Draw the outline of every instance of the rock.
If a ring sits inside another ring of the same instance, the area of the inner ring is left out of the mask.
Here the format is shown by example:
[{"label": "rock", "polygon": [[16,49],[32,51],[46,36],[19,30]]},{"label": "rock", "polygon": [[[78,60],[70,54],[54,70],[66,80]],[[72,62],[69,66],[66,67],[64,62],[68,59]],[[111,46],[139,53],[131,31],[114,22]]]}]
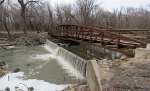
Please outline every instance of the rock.
[{"label": "rock", "polygon": [[10,91],[10,88],[8,87],[4,90],[6,91]]},{"label": "rock", "polygon": [[20,68],[16,68],[14,71],[14,73],[20,72],[21,69]]},{"label": "rock", "polygon": [[0,62],[0,67],[5,66],[6,66],[6,63],[3,61]]},{"label": "rock", "polygon": [[34,88],[33,87],[29,87],[28,90],[29,91],[34,91]]},{"label": "rock", "polygon": [[62,91],[90,91],[89,87],[87,86],[89,85],[72,85],[70,86],[64,90]]},{"label": "rock", "polygon": [[7,72],[8,67],[7,66],[5,62],[4,61],[0,61],[0,77],[6,74]]},{"label": "rock", "polygon": [[26,64],[26,66],[31,66],[31,64]]},{"label": "rock", "polygon": [[7,72],[8,71],[0,69],[0,77],[4,76]]},{"label": "rock", "polygon": [[15,87],[15,91],[25,91],[19,88],[20,87]]}]

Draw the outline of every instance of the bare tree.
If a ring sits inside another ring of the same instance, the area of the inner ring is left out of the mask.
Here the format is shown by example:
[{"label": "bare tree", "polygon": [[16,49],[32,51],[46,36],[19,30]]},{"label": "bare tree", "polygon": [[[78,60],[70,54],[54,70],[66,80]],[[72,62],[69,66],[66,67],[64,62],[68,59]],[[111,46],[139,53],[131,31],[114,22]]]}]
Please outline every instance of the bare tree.
[{"label": "bare tree", "polygon": [[[6,5],[2,7],[1,8],[1,15],[0,13],[1,17],[0,22],[1,22],[6,31],[8,35],[8,38],[11,39],[11,35],[10,31],[9,26],[11,20],[10,19],[9,13],[10,13],[8,9],[9,5],[9,1],[7,1],[7,5]],[[2,5],[2,2],[3,4],[5,0],[4,0],[0,2],[0,5]]]},{"label": "bare tree", "polygon": [[24,0],[18,0],[19,3],[21,7],[21,16],[23,20],[24,26],[23,24],[24,29],[23,30],[26,35],[27,32],[25,27],[26,25],[26,15],[25,17],[26,12],[26,8],[28,4],[33,3],[38,3],[40,1],[34,0],[29,0],[25,2]]},{"label": "bare tree", "polygon": [[54,25],[54,18],[53,20],[54,16],[53,18],[53,12],[49,4],[47,4],[48,10],[49,17],[48,15],[49,18],[47,19],[49,20],[48,29],[49,30],[50,29],[51,31]]},{"label": "bare tree", "polygon": [[[0,22],[2,22],[2,13],[3,9],[2,4],[3,4],[5,0],[0,0]],[[1,24],[1,26],[2,26],[2,25]]]},{"label": "bare tree", "polygon": [[2,5],[3,4],[5,0],[0,0],[0,5]]},{"label": "bare tree", "polygon": [[62,24],[63,22],[63,15],[62,8],[59,6],[56,7],[56,12],[57,22],[58,24]]},{"label": "bare tree", "polygon": [[90,24],[91,20],[91,17],[94,12],[95,8],[97,7],[96,2],[96,0],[77,0],[77,9],[79,14],[80,20],[81,18],[81,23],[84,24]]},{"label": "bare tree", "polygon": [[[36,30],[37,32],[52,30],[55,25],[60,24],[77,24],[94,25],[105,26],[103,27],[111,26],[115,28],[146,28],[150,27],[150,11],[145,8],[127,8],[117,9],[113,11],[115,12],[110,12],[100,7],[97,7],[96,0],[76,0],[76,4],[73,4],[76,6],[70,5],[57,5],[55,10],[53,9],[52,8],[48,2],[42,3],[42,1],[38,0],[18,0],[18,1],[20,8],[18,8],[18,4],[14,4],[10,2],[8,4],[7,1],[12,1],[10,0],[0,0],[0,28],[6,30],[9,36],[12,29],[19,30],[23,29],[24,33],[27,33],[27,30],[33,31]],[[4,4],[2,3],[7,2]]]}]

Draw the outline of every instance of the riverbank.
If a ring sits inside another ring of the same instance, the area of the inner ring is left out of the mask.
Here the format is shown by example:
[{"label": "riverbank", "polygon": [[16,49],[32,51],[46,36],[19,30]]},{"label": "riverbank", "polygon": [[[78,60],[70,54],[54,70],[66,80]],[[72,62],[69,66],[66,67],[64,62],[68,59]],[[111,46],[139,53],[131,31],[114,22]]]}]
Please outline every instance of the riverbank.
[{"label": "riverbank", "polygon": [[5,33],[0,33],[0,47],[3,48],[7,48],[7,46],[17,46],[15,45],[20,46],[34,46],[44,44],[46,39],[47,39],[48,36],[46,32],[39,33],[33,32],[31,32],[27,34],[25,34],[21,32],[17,32],[11,35],[11,37],[10,39],[7,35],[7,33],[3,32]]},{"label": "riverbank", "polygon": [[[101,87],[102,91],[148,91],[150,88],[150,74],[149,76],[150,70],[150,60],[149,62],[150,56],[150,47],[148,44],[147,48],[137,48],[135,51],[135,57],[133,58],[128,58],[112,60],[105,60],[107,59],[101,60],[97,60],[97,64],[99,65],[99,69],[95,69],[98,70],[96,74],[100,74],[100,78],[96,78],[98,81],[99,79],[101,83]],[[88,82],[88,84],[84,84],[73,86],[75,85],[70,86],[69,90],[68,89],[64,91],[99,91],[100,90],[92,89],[91,88],[95,88],[94,87],[98,88],[98,86],[92,84],[92,83],[91,79],[95,80],[94,78],[87,78]],[[90,90],[88,89],[90,86]],[[96,80],[95,82],[96,85]]]},{"label": "riverbank", "polygon": [[101,78],[102,88],[104,91],[123,91],[148,91],[150,88],[150,75],[149,77],[150,69],[150,60],[149,62],[150,55],[150,51],[149,46],[146,48],[139,48],[135,49],[135,57],[133,58],[129,58],[113,60],[100,60],[98,61],[99,67],[99,73],[101,74]]}]

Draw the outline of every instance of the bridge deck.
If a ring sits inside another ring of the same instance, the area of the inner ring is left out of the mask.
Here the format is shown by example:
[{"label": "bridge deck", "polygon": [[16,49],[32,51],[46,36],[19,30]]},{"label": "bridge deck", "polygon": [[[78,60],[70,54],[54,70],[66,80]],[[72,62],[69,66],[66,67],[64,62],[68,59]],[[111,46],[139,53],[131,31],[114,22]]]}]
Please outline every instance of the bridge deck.
[{"label": "bridge deck", "polygon": [[[78,39],[82,40],[94,42],[99,42],[103,44],[108,44],[119,45],[129,47],[135,48],[138,47],[145,47],[146,45],[146,43],[142,41],[137,40],[133,38],[126,37],[120,34],[113,32],[115,33],[108,31],[106,30],[108,29],[101,29],[97,27],[88,26],[74,25],[58,25],[55,30],[50,32],[51,35],[57,37],[67,38],[71,38],[75,40],[80,40]],[[116,31],[118,31],[117,29]]]}]

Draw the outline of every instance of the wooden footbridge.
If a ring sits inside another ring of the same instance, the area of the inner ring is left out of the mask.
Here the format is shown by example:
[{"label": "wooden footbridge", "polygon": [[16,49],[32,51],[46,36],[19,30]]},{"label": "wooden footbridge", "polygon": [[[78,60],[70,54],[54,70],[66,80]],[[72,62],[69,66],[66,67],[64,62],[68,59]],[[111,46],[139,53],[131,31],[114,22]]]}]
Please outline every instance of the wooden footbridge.
[{"label": "wooden footbridge", "polygon": [[49,30],[49,35],[59,38],[69,39],[76,40],[80,40],[96,43],[100,43],[104,45],[117,45],[119,47],[127,47],[131,48],[144,47],[146,46],[146,43],[142,41],[132,38],[121,35],[121,32],[117,32],[119,31],[124,31],[120,29],[116,30],[113,30],[111,33],[110,29],[109,29],[102,27],[92,26],[76,25],[59,25],[57,26],[56,26],[54,30],[50,31]]}]

